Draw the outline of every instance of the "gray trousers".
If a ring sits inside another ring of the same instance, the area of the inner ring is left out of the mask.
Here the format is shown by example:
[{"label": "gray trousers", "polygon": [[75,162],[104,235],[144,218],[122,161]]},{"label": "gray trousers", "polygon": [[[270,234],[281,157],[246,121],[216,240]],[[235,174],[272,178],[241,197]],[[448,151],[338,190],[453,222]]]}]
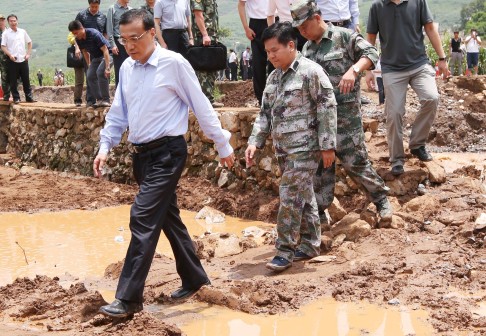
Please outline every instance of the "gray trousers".
[{"label": "gray trousers", "polygon": [[[109,78],[105,78],[105,61],[103,57],[91,59],[91,62],[87,72],[87,80],[89,84],[88,87],[91,92],[91,95],[96,98],[97,101],[101,101],[110,102],[109,85]],[[111,59],[110,61],[110,68],[111,66]]]},{"label": "gray trousers", "polygon": [[412,125],[412,131],[410,136],[409,149],[415,149],[425,145],[433,122],[437,111],[439,96],[435,79],[435,71],[428,63],[413,70],[405,71],[384,73],[382,74],[385,90],[385,107],[387,134],[390,159],[392,167],[399,165],[403,165],[405,161],[405,155],[403,143],[403,118],[406,112],[405,106],[407,90],[409,84],[418,96],[421,106]]},{"label": "gray trousers", "polygon": [[457,63],[458,71],[458,75],[461,76],[462,74],[462,68],[463,56],[462,52],[451,52],[450,58],[450,62],[449,63],[451,75],[454,75],[455,73],[455,67]]}]

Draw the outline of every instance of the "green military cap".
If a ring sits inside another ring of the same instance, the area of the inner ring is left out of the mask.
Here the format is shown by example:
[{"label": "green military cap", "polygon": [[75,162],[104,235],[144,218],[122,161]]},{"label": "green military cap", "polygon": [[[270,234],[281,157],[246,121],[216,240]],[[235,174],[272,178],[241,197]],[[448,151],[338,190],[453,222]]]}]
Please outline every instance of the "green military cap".
[{"label": "green military cap", "polygon": [[320,13],[319,9],[316,4],[314,0],[296,0],[291,4],[290,8],[291,14],[293,20],[292,27],[298,27],[306,20],[316,13]]}]

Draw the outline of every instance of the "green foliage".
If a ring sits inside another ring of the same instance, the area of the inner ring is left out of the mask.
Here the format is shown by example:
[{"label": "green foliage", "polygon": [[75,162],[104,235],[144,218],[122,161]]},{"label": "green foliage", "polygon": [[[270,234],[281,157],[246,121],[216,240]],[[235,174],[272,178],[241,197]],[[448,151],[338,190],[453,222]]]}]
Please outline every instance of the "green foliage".
[{"label": "green foliage", "polygon": [[[468,4],[463,6],[460,13],[461,21],[461,28],[470,30],[472,28],[476,28],[480,34],[486,34],[486,0],[474,0]],[[481,31],[478,26],[482,26]]]}]

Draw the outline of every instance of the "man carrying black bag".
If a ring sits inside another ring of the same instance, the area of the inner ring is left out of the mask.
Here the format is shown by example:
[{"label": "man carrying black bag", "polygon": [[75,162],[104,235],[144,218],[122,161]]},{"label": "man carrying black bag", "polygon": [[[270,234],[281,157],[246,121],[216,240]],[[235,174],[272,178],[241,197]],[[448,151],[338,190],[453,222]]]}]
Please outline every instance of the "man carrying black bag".
[{"label": "man carrying black bag", "polygon": [[[217,5],[216,0],[191,0],[191,5],[193,28],[193,34],[195,37],[195,46],[201,45],[208,46],[212,43],[211,42],[215,43],[217,40],[217,33],[219,29]],[[204,71],[196,70],[196,74],[200,83],[202,90],[211,103],[213,107],[222,107],[225,106],[221,103],[214,101],[214,92],[215,82],[217,75],[217,71]]]}]

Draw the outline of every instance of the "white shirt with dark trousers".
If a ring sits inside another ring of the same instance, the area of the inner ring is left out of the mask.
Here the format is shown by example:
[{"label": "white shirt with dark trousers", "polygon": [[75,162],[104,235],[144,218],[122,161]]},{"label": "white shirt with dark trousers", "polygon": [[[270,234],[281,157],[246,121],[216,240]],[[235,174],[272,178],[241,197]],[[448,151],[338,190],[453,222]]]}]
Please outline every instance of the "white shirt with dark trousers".
[{"label": "white shirt with dark trousers", "polygon": [[33,101],[32,91],[30,83],[28,60],[25,59],[27,52],[26,45],[32,42],[32,40],[24,29],[18,27],[15,31],[9,28],[4,31],[2,35],[1,43],[15,59],[13,62],[10,58],[7,61],[7,71],[11,93],[14,101],[20,101],[20,95],[17,88],[17,79],[20,77],[22,81],[24,93],[25,93],[26,101]]},{"label": "white shirt with dark trousers", "polygon": [[129,127],[128,141],[134,144],[133,165],[133,173],[140,188],[130,212],[130,227],[132,235],[125,262],[118,284],[116,298],[141,303],[143,299],[144,282],[148,273],[159,237],[162,229],[171,244],[176,262],[177,271],[185,289],[196,289],[209,281],[208,277],[195,253],[190,236],[179,215],[176,196],[176,188],[187,158],[187,145],[183,136],[188,130],[189,106],[194,113],[203,132],[214,141],[220,157],[228,157],[233,151],[229,143],[230,133],[222,129],[216,113],[202,91],[194,71],[185,58],[179,54],[157,46],[147,62],[143,64],[130,58],[125,61],[120,70],[120,79],[112,105],[106,117],[105,126],[100,133],[100,153],[107,153],[109,149],[118,144],[124,131]]},{"label": "white shirt with dark trousers", "polygon": [[324,21],[331,22],[335,25],[340,26],[354,30],[359,23],[359,16],[360,14],[359,9],[358,0],[316,0],[317,5],[321,11],[321,16]]},{"label": "white shirt with dark trousers", "polygon": [[[252,29],[255,34],[254,38],[251,42],[251,48],[253,57],[252,62],[253,84],[254,92],[259,104],[261,103],[264,89],[265,88],[267,71],[267,55],[261,37],[263,32],[268,26],[267,22],[268,0],[238,0],[245,3],[246,16],[249,18],[249,28]],[[269,64],[270,70],[274,68]]]}]

